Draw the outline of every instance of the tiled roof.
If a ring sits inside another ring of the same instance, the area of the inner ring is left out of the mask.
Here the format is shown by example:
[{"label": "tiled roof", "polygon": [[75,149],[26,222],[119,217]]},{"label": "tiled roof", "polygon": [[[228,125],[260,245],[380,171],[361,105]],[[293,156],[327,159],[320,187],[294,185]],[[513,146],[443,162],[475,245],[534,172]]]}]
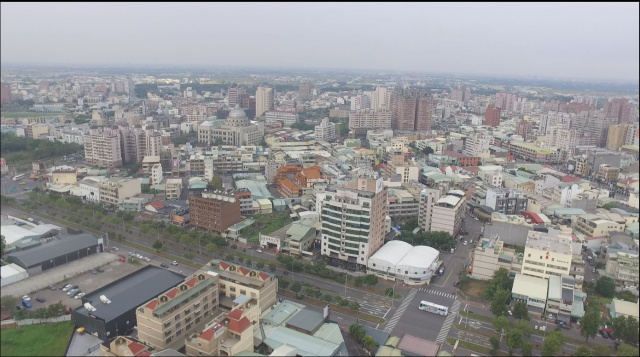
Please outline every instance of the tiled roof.
[{"label": "tiled roof", "polygon": [[574,176],[568,175],[566,175],[562,177],[562,181],[565,182],[576,182],[582,180],[579,178]]},{"label": "tiled roof", "polygon": [[301,174],[308,178],[309,179],[318,179],[322,177],[321,173],[320,172],[320,168],[317,166],[312,166],[310,167],[302,170],[300,174]]},{"label": "tiled roof", "polygon": [[243,267],[239,267],[238,270],[241,273],[246,276],[249,272],[249,270]]},{"label": "tiled roof", "polygon": [[186,282],[186,283],[189,287],[193,287],[197,283],[197,279],[198,278],[194,277],[193,278]]},{"label": "tiled roof", "polygon": [[240,320],[242,316],[243,310],[241,309],[235,309],[226,316],[233,320]]},{"label": "tiled roof", "polygon": [[300,189],[300,188],[288,179],[284,178],[286,179],[284,179],[280,181],[281,185],[288,189],[290,191],[295,191]]},{"label": "tiled roof", "polygon": [[154,202],[150,202],[149,205],[156,209],[159,209],[164,207],[164,205],[162,201],[152,201]]},{"label": "tiled roof", "polygon": [[251,326],[251,322],[250,321],[247,317],[244,317],[240,320],[230,320],[228,324],[228,329],[236,333],[240,334],[245,331],[245,330]]},{"label": "tiled roof", "polygon": [[199,337],[208,341],[211,341],[215,333],[212,329],[208,329],[201,333]]},{"label": "tiled roof", "polygon": [[145,346],[135,342],[132,342],[132,343],[128,345],[128,347],[132,354],[135,355],[140,352],[146,348]]},{"label": "tiled roof", "polygon": [[173,299],[177,294],[179,289],[175,288],[173,289],[166,294],[168,296]]},{"label": "tiled roof", "polygon": [[260,271],[259,276],[262,280],[266,280],[270,277],[268,275],[262,272],[261,273]]},{"label": "tiled roof", "polygon": [[219,264],[221,268],[222,267],[223,270],[226,270],[230,265],[224,262],[220,262]]},{"label": "tiled roof", "polygon": [[158,303],[158,301],[154,299],[155,300],[151,300],[147,305],[144,306],[147,308],[153,310],[157,307]]}]

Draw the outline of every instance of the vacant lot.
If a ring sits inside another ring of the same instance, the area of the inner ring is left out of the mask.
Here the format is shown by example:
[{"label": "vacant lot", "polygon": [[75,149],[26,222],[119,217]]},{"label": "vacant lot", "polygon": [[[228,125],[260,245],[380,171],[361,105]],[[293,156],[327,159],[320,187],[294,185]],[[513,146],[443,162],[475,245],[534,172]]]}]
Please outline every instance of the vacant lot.
[{"label": "vacant lot", "polygon": [[248,237],[248,243],[258,243],[259,233],[268,234],[273,232],[279,229],[292,222],[292,220],[286,212],[281,214],[277,214],[257,215],[251,216],[256,220],[253,231]]},{"label": "vacant lot", "polygon": [[489,281],[478,280],[467,278],[461,286],[460,289],[468,296],[478,298],[482,298],[483,293],[486,287],[489,285]]},{"label": "vacant lot", "polygon": [[0,356],[63,356],[74,327],[73,321],[65,322],[47,325],[38,325],[24,326],[16,328],[2,329],[1,333],[0,352]]}]

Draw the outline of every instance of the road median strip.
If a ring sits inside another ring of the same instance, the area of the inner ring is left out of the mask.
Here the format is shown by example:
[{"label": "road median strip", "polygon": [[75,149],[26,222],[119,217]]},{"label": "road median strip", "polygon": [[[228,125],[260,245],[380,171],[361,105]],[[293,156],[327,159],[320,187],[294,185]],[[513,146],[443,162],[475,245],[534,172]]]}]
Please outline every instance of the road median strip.
[{"label": "road median strip", "polygon": [[[358,311],[354,311],[344,307],[330,303],[306,296],[305,296],[303,300],[315,306],[320,307],[324,307],[328,304],[330,306],[330,310],[361,319],[369,321],[375,323],[379,324],[383,324],[387,321],[385,319],[371,315]],[[279,289],[278,293],[281,295],[286,296],[293,299],[297,299],[296,293],[288,291],[283,289]]]}]

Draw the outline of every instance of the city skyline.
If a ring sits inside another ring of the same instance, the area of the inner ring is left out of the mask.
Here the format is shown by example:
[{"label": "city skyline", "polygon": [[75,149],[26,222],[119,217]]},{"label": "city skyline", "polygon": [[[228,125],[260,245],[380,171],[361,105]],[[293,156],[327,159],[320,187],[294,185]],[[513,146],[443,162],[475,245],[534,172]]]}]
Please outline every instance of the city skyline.
[{"label": "city skyline", "polygon": [[[466,74],[552,78],[600,79],[638,82],[638,3],[531,4],[465,4],[464,8],[451,4],[371,4],[364,9],[358,4],[173,4],[156,4],[152,9],[145,4],[38,4],[2,3],[1,63],[86,65],[175,66],[294,68],[359,69],[363,70]],[[73,47],[86,50],[74,52]],[[228,33],[233,28],[235,36]]]}]

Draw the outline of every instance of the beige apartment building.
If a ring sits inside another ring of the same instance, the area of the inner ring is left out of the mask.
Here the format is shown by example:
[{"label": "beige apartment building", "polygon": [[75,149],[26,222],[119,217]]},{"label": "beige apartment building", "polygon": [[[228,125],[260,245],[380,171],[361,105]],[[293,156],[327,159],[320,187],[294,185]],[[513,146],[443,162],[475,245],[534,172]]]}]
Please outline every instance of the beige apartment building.
[{"label": "beige apartment building", "polygon": [[577,216],[574,227],[577,231],[583,234],[587,237],[609,237],[611,232],[624,232],[625,224],[601,218],[600,216],[591,214]]},{"label": "beige apartment building", "polygon": [[113,177],[101,181],[99,190],[100,196],[100,202],[106,205],[117,206],[126,198],[136,197],[141,194],[141,184],[140,179],[128,178],[117,178]]},{"label": "beige apartment building", "polygon": [[178,200],[181,198],[182,186],[182,179],[178,178],[174,179],[167,179],[165,183],[165,199],[168,200]]},{"label": "beige apartment building", "polygon": [[391,129],[391,112],[387,110],[378,110],[362,109],[364,110],[350,111],[349,114],[349,129]]},{"label": "beige apartment building", "polygon": [[258,314],[264,312],[276,302],[276,296],[278,289],[277,280],[274,275],[260,271],[250,269],[246,267],[229,263],[224,261],[213,260],[205,267],[219,275],[219,282],[220,305],[231,310],[234,306],[233,301],[242,295],[256,300],[259,308]]},{"label": "beige apartment building", "polygon": [[450,190],[447,194],[436,201],[432,209],[430,232],[443,231],[448,233],[455,237],[458,233],[461,227],[463,218],[465,213],[465,207],[466,197],[464,192],[459,190]]},{"label": "beige apartment building", "polygon": [[560,230],[547,228],[548,232],[529,230],[525,245],[524,258],[520,274],[544,278],[551,276],[555,276],[570,275],[572,259],[572,230],[568,227],[562,226]]},{"label": "beige apartment building", "polygon": [[256,102],[256,110],[255,117],[258,118],[262,116],[266,112],[273,109],[274,105],[274,92],[273,88],[269,87],[258,87],[256,90],[256,96],[255,94]]},{"label": "beige apartment building", "polygon": [[139,340],[157,349],[173,348],[178,349],[184,345],[185,338],[194,332],[199,331],[221,312],[219,311],[218,274],[210,271],[198,271],[183,283],[139,307],[136,312]]},{"label": "beige apartment building", "polygon": [[518,272],[521,270],[522,258],[512,249],[504,248],[504,243],[498,235],[488,238],[482,238],[472,253],[472,261],[471,268],[468,275],[474,279],[483,280],[490,280],[498,269],[503,268],[510,272]]},{"label": "beige apartment building", "polygon": [[41,136],[45,136],[49,134],[49,126],[45,124],[37,123],[33,123],[25,126],[25,137],[33,139],[40,139]]},{"label": "beige apartment building", "polygon": [[606,273],[615,279],[616,283],[623,286],[637,286],[639,282],[639,258],[637,254],[626,253],[624,252],[611,252],[607,254]]},{"label": "beige apartment building", "polygon": [[90,130],[89,134],[85,136],[84,148],[85,152],[85,158],[88,164],[103,167],[112,168],[122,166],[123,162],[121,154],[121,145],[120,132],[115,129],[107,129],[103,130]]},{"label": "beige apartment building", "polygon": [[619,151],[621,147],[625,144],[627,133],[629,127],[629,123],[622,124],[614,125],[609,126],[606,144],[606,148],[612,151]]},{"label": "beige apartment building", "polygon": [[255,299],[250,299],[245,301],[239,301],[234,307],[232,311],[221,320],[215,319],[200,335],[191,336],[185,341],[186,349],[186,354],[190,356],[234,356],[242,352],[247,352],[252,353],[254,349],[254,327],[259,321],[259,317],[258,308],[255,303]]}]

